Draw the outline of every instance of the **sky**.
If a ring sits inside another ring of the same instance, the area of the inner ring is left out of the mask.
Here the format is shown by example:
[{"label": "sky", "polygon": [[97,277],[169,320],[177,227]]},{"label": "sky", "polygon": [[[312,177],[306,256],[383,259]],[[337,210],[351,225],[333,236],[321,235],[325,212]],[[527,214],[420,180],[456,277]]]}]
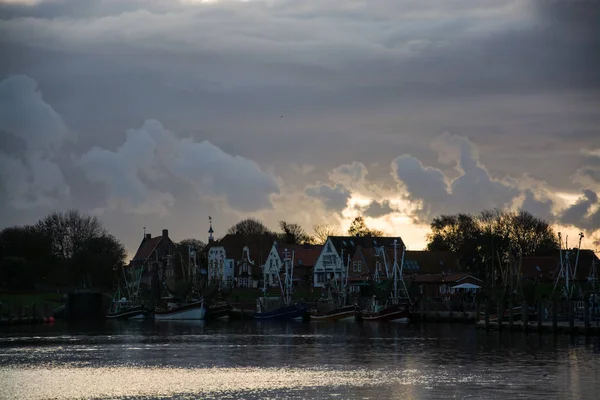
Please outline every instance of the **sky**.
[{"label": "sky", "polygon": [[48,213],[75,208],[98,216],[109,230],[134,252],[145,229],[156,235],[166,228],[175,241],[190,237],[206,241],[210,215],[218,238],[238,220],[254,216],[275,230],[279,219],[302,224],[309,232],[315,224],[331,223],[345,230],[356,215],[365,215],[368,226],[402,237],[410,250],[424,248],[430,220],[438,215],[495,208],[524,209],[553,223],[575,246],[579,230],[585,232],[584,247],[600,246],[600,38],[596,25],[600,18],[600,2],[565,0],[238,0],[0,0],[0,165],[0,227],[33,223]]}]

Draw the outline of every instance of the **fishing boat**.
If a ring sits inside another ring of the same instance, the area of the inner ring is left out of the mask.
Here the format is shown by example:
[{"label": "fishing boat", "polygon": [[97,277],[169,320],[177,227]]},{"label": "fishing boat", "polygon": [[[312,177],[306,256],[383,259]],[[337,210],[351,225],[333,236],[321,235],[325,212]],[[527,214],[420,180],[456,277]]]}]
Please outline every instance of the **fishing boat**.
[{"label": "fishing boat", "polygon": [[[253,314],[253,318],[259,320],[303,320],[309,317],[307,304],[300,302],[293,302],[292,297],[293,262],[294,252],[291,256],[286,248],[284,255],[284,268],[285,266],[284,282],[281,281],[281,277],[278,275],[281,297],[267,297],[266,285],[263,289],[263,296],[257,299],[256,310]],[[265,273],[264,279],[265,285],[267,277]]]},{"label": "fishing boat", "polygon": [[195,285],[198,268],[196,260],[196,251],[188,246],[188,262],[184,264],[183,257],[180,257],[180,276],[176,278],[174,271],[178,272],[173,263],[173,256],[166,256],[167,266],[167,270],[171,271],[170,278],[165,277],[165,271],[159,264],[159,279],[166,290],[167,295],[161,298],[159,304],[153,310],[152,315],[155,320],[204,320],[207,312],[207,308],[203,298],[199,294]]},{"label": "fishing boat", "polygon": [[410,322],[411,314],[411,304],[407,289],[402,275],[403,271],[404,258],[405,254],[405,247],[403,247],[401,264],[398,264],[397,257],[397,242],[395,239],[394,244],[393,286],[392,294],[382,306],[375,297],[372,300],[369,309],[362,311],[359,316],[362,321],[373,322],[397,322],[406,323]]},{"label": "fishing boat", "polygon": [[154,309],[153,315],[155,320],[205,320],[206,311],[205,302],[201,299],[191,302],[186,302],[182,303],[178,302],[167,302],[166,307],[158,307]]},{"label": "fishing boat", "polygon": [[135,305],[130,301],[123,297],[112,304],[112,306],[106,314],[106,318],[111,319],[144,319],[146,311],[142,305]]},{"label": "fishing boat", "polygon": [[119,284],[113,296],[110,307],[107,311],[106,316],[107,319],[145,319],[146,311],[138,297],[139,281],[132,284],[129,283],[123,267],[121,267],[122,276],[117,278]]},{"label": "fishing boat", "polygon": [[[347,305],[348,272],[350,261],[349,255],[345,270],[341,267],[342,273],[339,280],[334,278],[325,284],[324,293],[326,293],[323,300],[317,303],[315,308],[310,311],[310,319],[317,321],[346,321],[355,320],[357,315],[360,311],[360,307],[355,304],[351,305]],[[343,250],[339,261],[341,264],[343,256]]]}]

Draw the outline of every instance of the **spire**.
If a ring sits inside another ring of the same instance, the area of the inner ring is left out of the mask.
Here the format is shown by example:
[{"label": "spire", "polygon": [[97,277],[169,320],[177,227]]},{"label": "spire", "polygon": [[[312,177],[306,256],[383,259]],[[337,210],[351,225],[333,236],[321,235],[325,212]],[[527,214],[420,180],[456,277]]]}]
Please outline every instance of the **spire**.
[{"label": "spire", "polygon": [[214,239],[213,235],[214,231],[212,225],[212,217],[209,216],[209,228],[208,232],[209,234],[208,242],[211,243],[215,240]]}]

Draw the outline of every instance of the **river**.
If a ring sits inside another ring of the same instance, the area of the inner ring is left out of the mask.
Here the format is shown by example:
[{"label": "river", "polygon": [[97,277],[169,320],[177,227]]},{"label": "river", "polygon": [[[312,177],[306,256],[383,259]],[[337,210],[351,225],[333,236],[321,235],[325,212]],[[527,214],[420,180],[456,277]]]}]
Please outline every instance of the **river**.
[{"label": "river", "polygon": [[96,326],[60,324],[30,327],[5,327],[0,330],[0,399],[253,399],[499,399],[597,399],[600,392],[600,344],[598,338],[479,331],[470,326],[437,324],[417,325],[334,323],[262,323],[251,321],[206,323],[110,321]]}]

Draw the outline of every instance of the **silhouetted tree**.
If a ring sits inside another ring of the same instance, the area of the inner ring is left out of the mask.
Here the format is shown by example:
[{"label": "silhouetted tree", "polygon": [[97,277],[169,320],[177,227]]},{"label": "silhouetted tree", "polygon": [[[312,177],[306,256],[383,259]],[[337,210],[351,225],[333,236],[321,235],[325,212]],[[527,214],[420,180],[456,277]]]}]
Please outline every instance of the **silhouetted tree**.
[{"label": "silhouetted tree", "polygon": [[495,209],[496,210],[486,210],[475,216],[469,214],[443,215],[434,219],[431,224],[431,233],[427,236],[428,241],[427,248],[431,251],[451,251],[457,253],[462,266],[478,272],[483,276],[488,266],[499,258],[505,260],[521,256],[525,257],[558,249],[558,244],[554,231],[548,223],[525,211],[514,212]]},{"label": "silhouetted tree", "polygon": [[319,244],[321,245],[326,243],[328,236],[340,236],[341,234],[340,230],[337,226],[330,224],[321,224],[313,226],[313,231],[312,242],[315,244]]},{"label": "silhouetted tree", "polygon": [[384,236],[384,232],[377,230],[368,228],[362,216],[357,216],[352,222],[348,231],[348,235],[353,236],[368,236],[377,237]]},{"label": "silhouetted tree", "polygon": [[311,237],[309,236],[301,225],[293,223],[289,223],[285,221],[279,221],[281,232],[278,236],[279,242],[286,244],[303,244],[311,242]]},{"label": "silhouetted tree", "polygon": [[237,223],[228,229],[227,234],[253,235],[257,235],[270,234],[272,233],[262,222],[256,219],[252,218],[248,218],[241,221]]}]

